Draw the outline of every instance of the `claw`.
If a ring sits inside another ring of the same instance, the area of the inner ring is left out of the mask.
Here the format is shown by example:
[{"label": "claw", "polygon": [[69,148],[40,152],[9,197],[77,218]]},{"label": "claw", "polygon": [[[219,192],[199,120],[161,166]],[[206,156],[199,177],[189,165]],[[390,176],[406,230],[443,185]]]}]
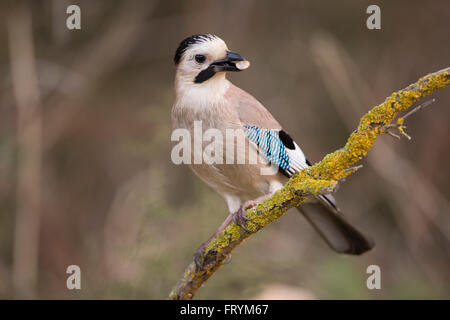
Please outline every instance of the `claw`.
[{"label": "claw", "polygon": [[232,259],[232,255],[230,254],[224,262],[224,264],[226,264],[230,263]]},{"label": "claw", "polygon": [[198,268],[200,269],[203,264],[204,260],[204,253],[205,245],[201,245],[197,250],[194,255],[193,258],[195,263],[197,267]]},{"label": "claw", "polygon": [[[245,214],[246,210],[253,207],[262,201],[268,198],[272,194],[268,194],[258,198],[254,200],[249,200],[242,204],[238,211],[234,213],[230,213],[226,219],[215,233],[204,243],[198,248],[193,257],[195,263],[197,267],[197,269],[201,269],[203,267],[205,254],[204,251],[208,244],[222,232],[232,221],[243,229],[249,233],[253,233],[256,231],[252,231],[247,228],[247,222],[252,219],[247,218]],[[230,261],[231,254],[225,262],[226,264]]]},{"label": "claw", "polygon": [[253,231],[250,231],[247,227],[247,222],[251,220],[246,216],[245,211],[250,208],[254,206],[254,204],[252,203],[244,203],[239,209],[236,213],[233,214],[233,219],[234,223],[238,225],[247,232],[249,233],[253,233]]}]

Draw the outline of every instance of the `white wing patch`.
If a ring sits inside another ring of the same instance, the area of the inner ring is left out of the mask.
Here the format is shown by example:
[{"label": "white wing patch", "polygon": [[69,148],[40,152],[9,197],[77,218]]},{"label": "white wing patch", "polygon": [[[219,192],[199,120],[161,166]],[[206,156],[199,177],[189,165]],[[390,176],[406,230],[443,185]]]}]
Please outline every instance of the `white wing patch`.
[{"label": "white wing patch", "polygon": [[309,167],[306,161],[306,158],[303,152],[298,145],[294,142],[295,148],[294,150],[286,148],[286,151],[289,157],[290,163],[289,169],[285,171],[291,176],[305,168]]}]

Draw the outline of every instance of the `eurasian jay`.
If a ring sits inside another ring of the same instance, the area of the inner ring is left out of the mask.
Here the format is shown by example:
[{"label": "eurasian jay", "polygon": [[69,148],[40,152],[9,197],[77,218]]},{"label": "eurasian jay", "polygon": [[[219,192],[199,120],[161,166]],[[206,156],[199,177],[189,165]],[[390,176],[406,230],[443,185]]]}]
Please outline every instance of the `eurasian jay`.
[{"label": "eurasian jay", "polygon": [[[189,37],[183,40],[176,51],[174,61],[176,66],[175,87],[175,98],[172,110],[172,124],[174,129],[186,129],[194,135],[194,122],[201,123],[203,131],[213,128],[222,131],[225,138],[225,130],[235,130],[237,136],[246,140],[245,147],[236,144],[233,138],[232,153],[237,147],[237,153],[248,153],[250,148],[257,149],[267,162],[236,164],[226,163],[225,158],[230,151],[229,143],[215,141],[222,144],[224,160],[220,163],[195,163],[190,165],[195,174],[224,198],[228,206],[230,214],[216,234],[222,230],[232,219],[245,229],[246,225],[245,211],[278,190],[295,173],[311,165],[300,148],[263,105],[250,94],[234,85],[226,79],[226,72],[240,71],[248,66],[248,62],[239,54],[229,51],[224,41],[215,35],[203,34]],[[297,208],[319,233],[330,247],[340,253],[359,255],[373,248],[373,243],[349,223],[344,218],[331,195],[320,195],[311,198]],[[278,166],[277,174],[262,174],[261,168],[272,165]],[[196,262],[200,263],[205,242],[196,253]]]}]

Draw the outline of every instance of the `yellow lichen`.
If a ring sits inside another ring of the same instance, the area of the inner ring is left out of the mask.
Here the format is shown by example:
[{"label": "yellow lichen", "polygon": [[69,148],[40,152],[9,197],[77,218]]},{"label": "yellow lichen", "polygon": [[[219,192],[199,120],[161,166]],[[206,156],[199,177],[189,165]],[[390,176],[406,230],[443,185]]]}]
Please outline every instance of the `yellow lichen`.
[{"label": "yellow lichen", "polygon": [[[332,192],[340,181],[355,171],[354,165],[365,156],[372,146],[377,136],[386,132],[384,127],[391,123],[400,112],[408,109],[414,102],[436,90],[444,87],[450,83],[449,68],[423,77],[413,84],[402,90],[393,93],[381,104],[376,106],[361,118],[357,129],[350,136],[344,147],[325,156],[322,161],[298,173],[288,181],[285,186],[271,197],[253,208],[246,211],[246,215],[249,219],[248,228],[252,231],[258,231],[280,217],[290,208],[301,204],[307,195]],[[171,300],[182,297],[190,299],[193,295],[217,268],[218,260],[216,264],[205,266],[206,270],[195,273],[195,265],[191,264],[180,281],[181,285],[175,286],[170,295]],[[250,234],[232,222],[224,231],[205,248],[205,254],[223,252],[220,259],[224,260],[229,253],[240,243],[244,241]],[[403,123],[405,119],[399,118],[396,122],[401,133],[405,135]]]},{"label": "yellow lichen", "polygon": [[[361,118],[357,130],[351,134],[344,147],[325,156],[324,159],[307,170],[303,170],[290,179],[284,188],[275,193],[272,197],[246,212],[247,216],[250,220],[247,227],[251,231],[256,231],[266,226],[283,215],[288,208],[298,205],[306,199],[296,196],[303,194],[317,194],[327,192],[331,192],[337,183],[352,173],[351,167],[361,159],[366,156],[378,135],[384,133],[382,126],[391,123],[398,113],[405,110],[420,98],[448,84],[450,80],[447,71],[436,75],[430,75],[422,78],[416,83],[403,90],[395,92],[381,104],[376,106]],[[205,252],[212,250],[219,252],[229,246],[230,242],[239,241],[248,237],[248,233],[235,224],[231,224],[215,239],[205,248]],[[397,121],[401,133],[407,136],[403,129],[403,121],[400,117]]]}]

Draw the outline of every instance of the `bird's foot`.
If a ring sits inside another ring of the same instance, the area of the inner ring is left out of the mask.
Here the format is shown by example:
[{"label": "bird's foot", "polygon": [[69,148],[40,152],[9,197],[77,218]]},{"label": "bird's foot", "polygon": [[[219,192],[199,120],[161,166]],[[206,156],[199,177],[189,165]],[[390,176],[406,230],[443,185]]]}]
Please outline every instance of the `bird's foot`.
[{"label": "bird's foot", "polygon": [[205,242],[197,249],[193,257],[194,259],[194,261],[197,267],[199,268],[203,265],[204,259],[204,250],[208,243],[206,242]]},{"label": "bird's foot", "polygon": [[224,262],[223,264],[227,264],[231,262],[232,258],[232,257],[231,253]]},{"label": "bird's foot", "polygon": [[[238,211],[234,213],[230,213],[228,216],[216,232],[205,242],[197,249],[194,255],[194,261],[198,269],[200,270],[204,263],[205,253],[205,249],[208,245],[214,239],[233,221],[247,232],[252,233],[255,231],[250,231],[247,227],[247,223],[250,219],[246,217],[245,212],[246,210],[255,206],[260,202],[266,199],[271,196],[271,194],[267,194],[256,199],[247,201],[240,207]],[[231,255],[230,256],[225,263],[229,262]]]},{"label": "bird's foot", "polygon": [[[200,246],[196,251],[193,257],[195,263],[198,269],[201,269],[202,266],[204,261],[204,250],[206,247],[208,243],[206,242]],[[230,254],[227,258],[223,263],[223,264],[227,264],[231,262],[232,255]]]},{"label": "bird's foot", "polygon": [[246,210],[251,208],[257,205],[258,202],[257,202],[253,200],[249,200],[240,206],[240,207],[238,211],[233,214],[233,219],[234,223],[238,225],[247,232],[249,233],[253,233],[253,231],[251,231],[247,228],[248,222],[250,220],[246,215]]},{"label": "bird's foot", "polygon": [[253,233],[256,231],[252,231],[247,228],[247,224],[250,220],[246,215],[246,210],[254,207],[259,203],[265,200],[271,196],[272,194],[270,193],[265,195],[264,195],[252,200],[249,200],[245,202],[240,207],[238,211],[232,214],[234,223],[238,225],[242,228],[247,232],[249,233]]}]

